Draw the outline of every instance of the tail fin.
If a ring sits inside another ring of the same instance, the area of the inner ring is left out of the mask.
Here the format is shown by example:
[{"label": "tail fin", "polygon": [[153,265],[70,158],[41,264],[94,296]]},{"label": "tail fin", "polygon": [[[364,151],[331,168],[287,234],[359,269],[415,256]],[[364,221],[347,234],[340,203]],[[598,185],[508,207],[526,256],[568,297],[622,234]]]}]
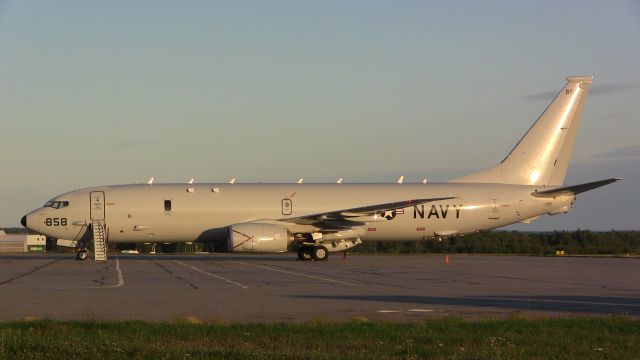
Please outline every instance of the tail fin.
[{"label": "tail fin", "polygon": [[450,181],[456,183],[494,183],[532,185],[544,185],[559,186],[563,184],[574,145],[584,105],[593,77],[589,76],[570,76],[566,78],[568,82],[543,113],[501,163],[491,168],[464,176]]}]

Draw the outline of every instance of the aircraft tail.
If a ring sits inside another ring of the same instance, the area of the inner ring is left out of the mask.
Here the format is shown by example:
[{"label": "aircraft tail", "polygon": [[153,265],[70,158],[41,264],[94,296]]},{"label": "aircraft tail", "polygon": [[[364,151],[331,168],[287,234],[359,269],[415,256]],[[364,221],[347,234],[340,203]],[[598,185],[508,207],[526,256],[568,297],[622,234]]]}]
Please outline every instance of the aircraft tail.
[{"label": "aircraft tail", "polygon": [[552,102],[501,163],[491,168],[451,180],[454,183],[497,183],[508,184],[560,186],[564,182],[579,126],[584,105],[593,77],[589,76],[568,76],[566,85],[558,94]]}]

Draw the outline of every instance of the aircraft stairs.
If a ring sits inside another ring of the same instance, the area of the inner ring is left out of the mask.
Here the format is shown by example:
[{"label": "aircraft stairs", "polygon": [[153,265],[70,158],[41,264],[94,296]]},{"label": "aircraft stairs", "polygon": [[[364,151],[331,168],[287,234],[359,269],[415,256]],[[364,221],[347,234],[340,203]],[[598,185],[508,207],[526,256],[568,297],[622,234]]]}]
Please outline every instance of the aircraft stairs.
[{"label": "aircraft stairs", "polygon": [[107,255],[106,232],[106,226],[104,221],[93,221],[92,224],[94,244],[94,253],[95,261],[107,261]]}]

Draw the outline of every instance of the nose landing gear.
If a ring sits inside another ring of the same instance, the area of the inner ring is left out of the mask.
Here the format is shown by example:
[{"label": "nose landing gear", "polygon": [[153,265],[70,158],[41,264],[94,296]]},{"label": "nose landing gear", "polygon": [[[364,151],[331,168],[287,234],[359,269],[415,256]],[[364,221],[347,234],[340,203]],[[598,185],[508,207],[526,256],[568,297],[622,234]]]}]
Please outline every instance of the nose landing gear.
[{"label": "nose landing gear", "polygon": [[77,260],[83,261],[87,259],[89,254],[89,251],[84,247],[83,247],[79,249],[77,253]]}]

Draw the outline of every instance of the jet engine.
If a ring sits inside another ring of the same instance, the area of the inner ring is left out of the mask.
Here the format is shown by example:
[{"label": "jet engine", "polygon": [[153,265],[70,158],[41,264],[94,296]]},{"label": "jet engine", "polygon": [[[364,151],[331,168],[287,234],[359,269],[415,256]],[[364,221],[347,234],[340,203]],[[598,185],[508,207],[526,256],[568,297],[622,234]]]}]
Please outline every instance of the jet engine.
[{"label": "jet engine", "polygon": [[228,229],[228,252],[282,252],[286,251],[288,246],[292,239],[289,235],[287,228],[281,226],[270,224],[250,223],[231,225]]}]

